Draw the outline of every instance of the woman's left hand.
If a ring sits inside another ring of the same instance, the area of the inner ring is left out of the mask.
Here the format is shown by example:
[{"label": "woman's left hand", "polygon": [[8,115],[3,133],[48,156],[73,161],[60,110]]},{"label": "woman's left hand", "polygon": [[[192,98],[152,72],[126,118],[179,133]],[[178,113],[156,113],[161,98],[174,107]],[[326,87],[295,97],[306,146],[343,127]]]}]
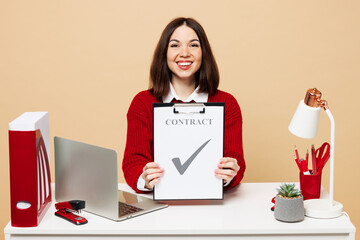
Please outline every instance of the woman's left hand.
[{"label": "woman's left hand", "polygon": [[225,184],[231,181],[236,175],[240,168],[238,164],[236,159],[228,157],[225,157],[220,159],[220,163],[218,165],[218,169],[215,170],[215,176],[219,178],[224,179],[224,182]]}]

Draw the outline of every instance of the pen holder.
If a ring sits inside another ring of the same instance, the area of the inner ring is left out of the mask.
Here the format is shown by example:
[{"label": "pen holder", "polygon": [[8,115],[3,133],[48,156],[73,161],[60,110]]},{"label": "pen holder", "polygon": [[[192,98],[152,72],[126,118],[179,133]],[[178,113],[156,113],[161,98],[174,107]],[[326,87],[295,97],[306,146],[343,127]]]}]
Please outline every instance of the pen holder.
[{"label": "pen holder", "polygon": [[[321,172],[318,172],[318,173],[314,175],[310,174],[311,175],[306,175],[302,172],[300,172],[300,187],[303,197],[304,200],[312,199],[316,199],[320,198],[321,184]],[[312,173],[311,170],[310,173]]]}]

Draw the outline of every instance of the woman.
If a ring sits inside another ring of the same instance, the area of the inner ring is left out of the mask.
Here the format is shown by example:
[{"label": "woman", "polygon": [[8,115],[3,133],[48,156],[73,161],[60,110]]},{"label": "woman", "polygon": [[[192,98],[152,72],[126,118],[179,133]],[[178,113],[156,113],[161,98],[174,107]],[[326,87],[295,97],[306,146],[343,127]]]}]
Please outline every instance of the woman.
[{"label": "woman", "polygon": [[225,110],[224,157],[219,160],[218,168],[214,170],[215,176],[224,180],[225,189],[237,186],[243,177],[245,169],[245,163],[243,155],[242,138],[242,117],[238,103],[232,95],[217,89],[219,84],[219,72],[204,30],[198,22],[190,18],[176,18],[168,24],[164,30],[156,47],[150,71],[150,89],[137,94],[131,104],[127,115],[128,121],[127,140],[122,167],[126,181],[137,192],[151,191],[160,180],[164,172],[163,168],[153,161],[153,130],[152,102],[225,102]]}]

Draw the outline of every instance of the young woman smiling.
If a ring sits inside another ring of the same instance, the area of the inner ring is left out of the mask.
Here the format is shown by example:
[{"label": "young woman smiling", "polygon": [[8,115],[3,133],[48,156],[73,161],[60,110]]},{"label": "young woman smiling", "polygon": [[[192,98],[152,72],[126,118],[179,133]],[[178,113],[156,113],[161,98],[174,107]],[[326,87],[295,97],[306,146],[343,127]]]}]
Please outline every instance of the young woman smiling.
[{"label": "young woman smiling", "polygon": [[225,110],[224,157],[219,160],[218,168],[214,170],[214,175],[224,180],[225,189],[231,188],[239,184],[243,176],[246,167],[243,154],[242,133],[242,117],[239,105],[234,97],[228,93],[217,89],[219,84],[219,75],[218,68],[205,32],[201,25],[195,20],[191,18],[176,18],[167,25],[162,34],[155,50],[150,70],[150,88],[137,94],[130,105],[127,116],[128,122],[127,139],[122,167],[126,181],[135,191],[140,192],[152,190],[155,184],[159,182],[164,172],[163,168],[153,161],[153,129],[152,104],[156,102],[172,103],[183,102],[225,102]]}]

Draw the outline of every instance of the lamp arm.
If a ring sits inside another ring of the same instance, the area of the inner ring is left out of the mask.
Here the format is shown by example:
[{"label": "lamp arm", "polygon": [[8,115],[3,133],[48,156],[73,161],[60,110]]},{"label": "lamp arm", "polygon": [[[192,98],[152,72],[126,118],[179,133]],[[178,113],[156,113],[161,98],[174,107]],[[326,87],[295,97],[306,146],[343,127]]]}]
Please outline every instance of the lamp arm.
[{"label": "lamp arm", "polygon": [[329,192],[330,196],[330,202],[331,206],[333,205],[334,195],[334,157],[335,139],[335,121],[333,116],[329,109],[330,108],[325,108],[325,112],[326,112],[330,120],[331,124],[331,133],[330,152],[330,188]]}]

